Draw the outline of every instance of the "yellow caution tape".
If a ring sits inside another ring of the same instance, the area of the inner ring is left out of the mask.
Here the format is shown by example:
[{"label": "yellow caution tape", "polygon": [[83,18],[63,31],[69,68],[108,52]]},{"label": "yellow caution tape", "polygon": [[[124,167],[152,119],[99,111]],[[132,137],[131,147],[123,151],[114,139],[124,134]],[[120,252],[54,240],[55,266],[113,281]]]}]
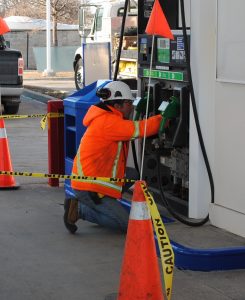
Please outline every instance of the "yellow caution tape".
[{"label": "yellow caution tape", "polygon": [[47,118],[51,118],[64,117],[64,114],[62,113],[49,113],[45,114],[40,114],[22,115],[1,115],[0,118],[7,119],[16,119],[33,118],[37,118],[42,117],[42,118],[40,122],[40,128],[44,130],[46,126]]},{"label": "yellow caution tape", "polygon": [[48,117],[49,118],[50,118],[64,117],[64,114],[60,113],[49,113],[45,115],[44,115],[40,122],[40,126],[42,130],[45,130],[46,125]]},{"label": "yellow caution tape", "polygon": [[95,181],[112,182],[116,183],[117,182],[133,183],[137,180],[122,178],[123,179],[118,178],[100,177],[82,176],[70,175],[65,175],[53,174],[41,173],[25,172],[5,171],[0,171],[0,175],[19,176],[32,177],[47,178],[51,178],[70,179],[80,181]]},{"label": "yellow caution tape", "polygon": [[47,119],[47,115],[46,115],[41,119],[40,124],[40,126],[42,130],[45,130]]},{"label": "yellow caution tape", "polygon": [[43,117],[47,116],[51,118],[56,117],[64,117],[64,114],[62,113],[48,113],[46,114],[39,114],[23,115],[0,115],[0,118],[7,119],[16,119],[33,118]]},{"label": "yellow caution tape", "polygon": [[169,300],[171,299],[172,289],[173,276],[174,262],[174,253],[168,236],[155,202],[152,195],[144,184],[141,184],[142,189],[150,212],[154,227],[158,242],[159,249],[160,253],[164,278],[167,299]]}]

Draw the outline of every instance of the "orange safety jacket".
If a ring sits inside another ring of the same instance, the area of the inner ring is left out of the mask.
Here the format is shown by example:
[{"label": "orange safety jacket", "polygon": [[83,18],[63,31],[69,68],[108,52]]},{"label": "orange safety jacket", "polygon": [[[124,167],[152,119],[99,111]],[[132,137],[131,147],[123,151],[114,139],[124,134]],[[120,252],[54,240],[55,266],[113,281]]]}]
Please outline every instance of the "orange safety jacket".
[{"label": "orange safety jacket", "polygon": [[[112,107],[105,106],[105,109],[99,106],[93,105],[89,109],[84,118],[83,123],[87,128],[85,133],[81,140],[73,165],[72,174],[80,176],[107,177],[124,178],[128,151],[128,141],[144,136],[144,132],[145,120],[138,121],[124,120],[121,112]],[[123,184],[118,182],[107,182],[96,180],[83,182],[76,180],[71,180],[71,185],[73,189],[90,191],[95,192],[115,198],[120,198]],[[148,117],[146,135],[149,136],[156,134],[158,131],[162,117],[157,115],[149,118]]]}]

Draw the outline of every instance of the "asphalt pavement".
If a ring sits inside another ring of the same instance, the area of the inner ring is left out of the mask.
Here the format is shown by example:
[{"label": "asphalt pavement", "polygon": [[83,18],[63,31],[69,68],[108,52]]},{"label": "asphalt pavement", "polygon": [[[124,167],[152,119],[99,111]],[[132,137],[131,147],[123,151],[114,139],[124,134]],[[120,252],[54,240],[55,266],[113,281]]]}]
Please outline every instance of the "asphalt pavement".
[{"label": "asphalt pavement", "polygon": [[[64,227],[62,219],[63,215],[64,190],[62,182],[60,187],[49,187],[46,179],[27,177],[15,177],[20,184],[19,190],[0,190],[0,260],[1,264],[0,277],[0,300],[7,300],[68,300],[93,300],[116,299],[116,294],[118,290],[120,271],[124,248],[125,236],[102,227],[83,221],[78,222],[78,232],[74,235],[69,234]],[[174,275],[172,300],[245,300],[245,270],[237,270],[204,272],[175,269]],[[14,171],[47,172],[48,166],[47,132],[40,129],[40,119],[33,119],[8,120],[5,122]],[[245,239],[241,238],[209,225],[198,228],[191,228],[176,222],[165,226],[172,240],[196,248],[245,246]],[[46,103],[39,101],[35,94],[31,92],[23,96],[19,114],[37,114],[46,112]],[[60,84],[65,90],[69,88],[64,81]],[[38,86],[39,82],[35,81]]]}]

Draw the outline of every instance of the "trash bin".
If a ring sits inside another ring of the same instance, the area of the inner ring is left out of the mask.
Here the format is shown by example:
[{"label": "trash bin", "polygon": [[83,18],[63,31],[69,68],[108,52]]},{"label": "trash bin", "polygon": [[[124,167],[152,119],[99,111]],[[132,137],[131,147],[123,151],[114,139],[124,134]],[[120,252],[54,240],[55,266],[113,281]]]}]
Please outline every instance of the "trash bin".
[{"label": "trash bin", "polygon": [[[83,125],[83,119],[90,106],[99,102],[100,100],[96,95],[96,90],[103,87],[106,84],[112,80],[98,80],[78,91],[68,97],[64,99],[64,132],[65,154],[65,174],[70,175],[72,170],[73,162],[75,156],[80,143],[80,141],[86,129]],[[70,180],[65,180],[65,189],[66,197],[73,197],[75,196],[71,188]]]}]

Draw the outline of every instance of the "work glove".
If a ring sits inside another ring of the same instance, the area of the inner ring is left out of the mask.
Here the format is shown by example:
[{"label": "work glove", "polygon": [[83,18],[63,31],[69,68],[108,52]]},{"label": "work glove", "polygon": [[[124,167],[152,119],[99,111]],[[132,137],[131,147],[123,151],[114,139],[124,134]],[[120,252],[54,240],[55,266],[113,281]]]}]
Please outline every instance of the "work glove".
[{"label": "work glove", "polygon": [[167,121],[173,118],[175,118],[179,115],[180,103],[178,98],[174,96],[172,96],[171,98],[170,96],[170,101],[165,110],[161,112],[162,117],[163,117],[161,122],[160,124],[159,131],[159,135],[160,135],[164,132],[166,125]]},{"label": "work glove", "polygon": [[[146,96],[142,98],[141,98],[135,107],[136,114],[135,115],[134,120],[139,120],[140,116],[143,115],[143,117],[146,113],[147,103],[147,96]],[[152,111],[152,98],[150,95],[149,100],[149,111]]]}]

